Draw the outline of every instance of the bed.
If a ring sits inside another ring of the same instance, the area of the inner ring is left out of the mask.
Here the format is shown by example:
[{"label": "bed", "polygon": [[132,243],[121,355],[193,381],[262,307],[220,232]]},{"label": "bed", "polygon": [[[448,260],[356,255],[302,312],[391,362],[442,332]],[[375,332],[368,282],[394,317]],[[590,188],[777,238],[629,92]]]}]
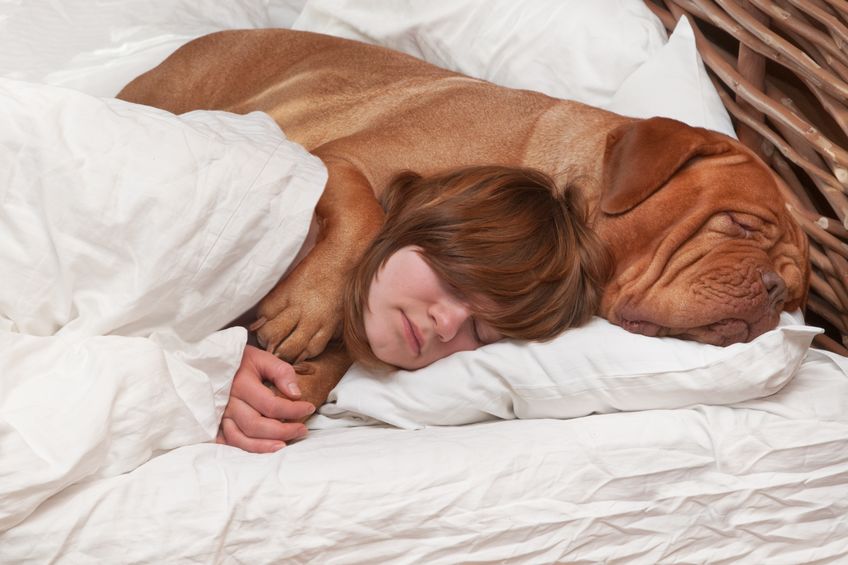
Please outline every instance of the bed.
[{"label": "bed", "polygon": [[0,1],[0,232],[2,239],[0,301],[0,563],[844,563],[848,558],[848,358],[810,345],[822,332],[797,313],[783,313],[779,327],[750,342],[724,348],[630,334],[599,319],[545,344],[498,343],[448,358],[420,371],[376,376],[354,365],[309,424],[310,436],[273,454],[251,454],[212,442],[247,333],[242,327],[222,328],[266,293],[302,242],[326,175],[321,163],[291,142],[267,116],[196,112],[181,117],[111,99],[121,86],[190,39],[222,28],[291,27],[379,43],[486,80],[583,101],[633,116],[664,115],[735,136],[733,124],[699,57],[691,21],[675,21],[670,37],[655,12],[636,0],[471,0],[425,3],[341,0],[66,0]]}]

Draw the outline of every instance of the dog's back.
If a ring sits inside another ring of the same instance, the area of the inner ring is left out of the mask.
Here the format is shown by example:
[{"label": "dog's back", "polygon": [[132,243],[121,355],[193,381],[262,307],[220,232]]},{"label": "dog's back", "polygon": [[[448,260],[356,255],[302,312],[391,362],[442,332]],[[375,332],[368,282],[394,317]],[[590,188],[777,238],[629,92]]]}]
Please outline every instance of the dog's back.
[{"label": "dog's back", "polygon": [[[180,113],[200,108],[225,110],[242,113],[259,110],[270,114],[289,137],[319,155],[339,156],[355,164],[378,191],[397,170],[412,169],[424,174],[454,167],[483,163],[534,166],[555,175],[578,163],[593,162],[578,155],[582,146],[591,154],[598,150],[591,140],[602,140],[611,122],[621,117],[576,103],[557,100],[539,93],[505,88],[448,71],[407,55],[380,47],[314,33],[286,30],[240,30],[215,33],[186,44],[155,69],[137,78],[124,88],[118,97]],[[601,114],[602,129],[581,127],[590,115]],[[565,155],[554,147],[565,143],[575,155]],[[581,113],[581,119],[569,119],[573,113]]]}]

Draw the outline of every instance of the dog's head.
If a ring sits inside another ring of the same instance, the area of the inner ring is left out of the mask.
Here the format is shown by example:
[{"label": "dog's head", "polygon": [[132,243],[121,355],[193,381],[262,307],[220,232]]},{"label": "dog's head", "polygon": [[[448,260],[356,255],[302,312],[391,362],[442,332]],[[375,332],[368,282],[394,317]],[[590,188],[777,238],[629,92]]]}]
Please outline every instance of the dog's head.
[{"label": "dog's head", "polygon": [[610,321],[636,333],[684,338],[719,345],[748,341],[776,326],[781,310],[795,310],[805,303],[809,279],[807,238],[790,215],[773,174],[750,150],[726,136],[662,118],[631,122],[612,131],[607,139],[603,187],[593,223],[614,254],[616,270],[603,298],[601,314]]}]

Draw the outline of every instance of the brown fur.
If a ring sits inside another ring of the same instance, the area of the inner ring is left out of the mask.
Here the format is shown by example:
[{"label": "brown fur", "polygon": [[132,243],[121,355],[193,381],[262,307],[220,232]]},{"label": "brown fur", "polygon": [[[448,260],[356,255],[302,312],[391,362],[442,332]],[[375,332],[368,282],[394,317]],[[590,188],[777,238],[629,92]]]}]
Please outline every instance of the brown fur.
[{"label": "brown fur", "polygon": [[[558,179],[569,178],[588,198],[595,229],[613,250],[617,271],[604,295],[601,315],[628,329],[651,335],[674,335],[720,344],[749,340],[775,325],[780,310],[798,308],[805,299],[809,270],[805,237],[788,215],[769,169],[744,147],[726,136],[663,119],[637,120],[529,91],[508,89],[453,73],[386,49],[322,35],[284,30],[253,30],[216,33],[187,44],[159,66],[134,80],[118,96],[127,100],[156,106],[178,113],[196,109],[219,109],[242,113],[257,110],[268,112],[291,138],[325,161],[330,179],[316,211],[323,221],[322,237],[311,254],[260,303],[260,313],[267,321],[258,331],[260,338],[288,360],[319,355],[339,327],[343,279],[381,223],[382,213],[375,198],[399,170],[410,169],[424,175],[476,163],[536,167]],[[312,375],[321,382],[320,393],[306,398],[320,403],[346,366],[336,358],[324,367],[321,357],[309,362]]]}]

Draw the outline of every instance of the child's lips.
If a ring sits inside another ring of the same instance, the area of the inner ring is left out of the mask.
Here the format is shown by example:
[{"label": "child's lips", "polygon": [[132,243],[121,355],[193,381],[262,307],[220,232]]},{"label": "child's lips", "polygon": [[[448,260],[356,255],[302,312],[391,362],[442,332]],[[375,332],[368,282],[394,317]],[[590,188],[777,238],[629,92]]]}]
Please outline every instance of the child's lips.
[{"label": "child's lips", "polygon": [[422,344],[420,333],[408,317],[402,311],[402,315],[404,330],[404,334],[407,342],[414,356],[418,356],[421,354]]}]

